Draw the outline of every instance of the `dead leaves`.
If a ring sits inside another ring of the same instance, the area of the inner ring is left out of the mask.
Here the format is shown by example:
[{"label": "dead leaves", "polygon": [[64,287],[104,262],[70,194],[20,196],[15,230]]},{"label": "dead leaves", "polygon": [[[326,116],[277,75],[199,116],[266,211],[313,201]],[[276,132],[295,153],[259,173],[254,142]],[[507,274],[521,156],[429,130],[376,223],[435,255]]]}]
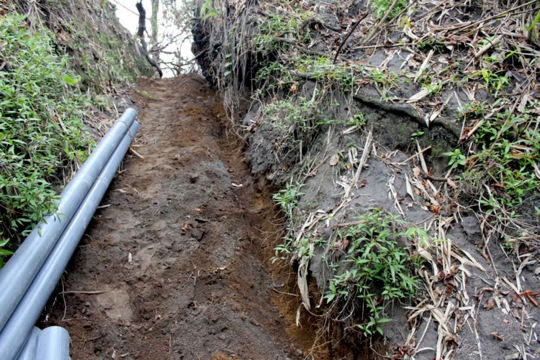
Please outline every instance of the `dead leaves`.
[{"label": "dead leaves", "polygon": [[448,185],[452,187],[455,190],[459,189],[458,188],[458,186],[452,179],[448,178],[446,180]]},{"label": "dead leaves", "polygon": [[540,293],[532,293],[532,291],[531,290],[527,290],[523,292],[519,294],[517,294],[521,297],[525,296],[535,307],[539,307],[538,302],[532,297],[539,297],[540,295]]},{"label": "dead leaves", "polygon": [[337,154],[333,155],[330,159],[329,164],[330,166],[334,166],[338,164],[339,162],[339,158],[340,160],[339,154]]},{"label": "dead leaves", "polygon": [[486,311],[492,310],[495,306],[495,299],[492,295],[486,302],[483,307]]}]

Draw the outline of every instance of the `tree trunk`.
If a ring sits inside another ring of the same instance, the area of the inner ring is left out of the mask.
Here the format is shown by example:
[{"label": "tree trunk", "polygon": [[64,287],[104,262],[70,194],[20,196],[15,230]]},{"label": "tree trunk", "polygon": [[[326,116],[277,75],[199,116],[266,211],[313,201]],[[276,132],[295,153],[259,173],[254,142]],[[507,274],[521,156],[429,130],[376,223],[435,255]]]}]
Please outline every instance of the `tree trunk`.
[{"label": "tree trunk", "polygon": [[[151,47],[157,46],[158,42],[158,20],[159,6],[160,0],[151,0],[152,11],[151,18],[151,35],[150,41]],[[159,50],[151,54],[154,61],[159,64]]]},{"label": "tree trunk", "polygon": [[142,4],[142,0],[135,4],[139,14],[139,26],[137,34],[140,39],[147,61],[158,71],[160,78],[163,77],[163,73],[158,64],[149,56],[146,42],[144,38],[145,29],[146,12]]}]

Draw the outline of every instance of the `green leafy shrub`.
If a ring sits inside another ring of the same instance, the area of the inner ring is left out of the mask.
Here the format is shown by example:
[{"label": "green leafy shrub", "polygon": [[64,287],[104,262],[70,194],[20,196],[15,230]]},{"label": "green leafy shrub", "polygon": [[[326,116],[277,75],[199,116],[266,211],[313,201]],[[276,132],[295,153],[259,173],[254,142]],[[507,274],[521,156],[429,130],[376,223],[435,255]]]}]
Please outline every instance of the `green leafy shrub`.
[{"label": "green leafy shrub", "polygon": [[[285,49],[290,47],[290,43],[284,41],[281,39],[293,39],[299,37],[300,44],[307,39],[300,36],[302,23],[314,16],[311,11],[307,11],[294,5],[294,3],[285,1],[281,3],[279,7],[268,13],[261,21],[259,25],[259,29],[252,40],[256,51],[266,55],[274,51]],[[306,33],[304,37],[309,35]]]},{"label": "green leafy shrub", "polygon": [[300,192],[300,188],[304,185],[297,182],[293,184],[291,180],[291,182],[287,183],[285,189],[282,189],[272,196],[273,199],[282,209],[288,217],[291,217],[293,209],[297,206],[298,198],[304,194]]},{"label": "green leafy shrub", "polygon": [[[537,164],[540,157],[540,135],[537,130],[540,125],[540,118],[526,110],[524,114],[514,114],[508,110],[494,114],[484,122],[479,128],[475,135],[475,140],[478,147],[477,152],[468,159],[468,166],[464,174],[466,179],[483,186],[487,185],[496,190],[478,201],[490,214],[492,210],[502,207],[510,209],[522,203],[524,199],[532,193],[538,192]],[[539,104],[535,103],[530,109],[534,109]]]},{"label": "green leafy shrub", "polygon": [[[356,325],[367,337],[377,333],[383,334],[380,324],[391,321],[383,317],[383,308],[385,303],[397,299],[404,299],[412,296],[416,290],[416,279],[410,275],[411,259],[406,250],[397,243],[398,238],[413,236],[412,232],[400,232],[395,228],[400,222],[397,218],[379,209],[375,209],[361,215],[357,225],[351,226],[339,234],[342,242],[349,242],[345,257],[342,261],[350,264],[345,271],[339,271],[329,282],[329,290],[325,297],[328,303],[341,299],[346,307],[355,306],[351,299],[356,298],[359,302],[364,322]],[[347,313],[348,308],[342,311]]]},{"label": "green leafy shrub", "polygon": [[354,65],[349,65],[344,63],[334,64],[330,58],[320,56],[314,59],[307,57],[300,57],[293,65],[300,73],[308,73],[316,80],[321,83],[328,83],[333,82],[337,84],[343,92],[347,92],[352,91],[355,83],[355,78],[362,69],[357,67]]},{"label": "green leafy shrub", "polygon": [[292,131],[298,129],[303,132],[306,132],[313,129],[315,125],[317,117],[320,113],[317,107],[318,103],[316,100],[308,100],[303,97],[292,97],[288,99],[278,100],[268,104],[264,107],[263,112],[265,119],[270,122],[276,127],[281,128],[286,131]]},{"label": "green leafy shrub", "polygon": [[[14,239],[19,240],[29,232],[34,225],[46,215],[55,212],[58,186],[62,184],[63,177],[71,172],[75,164],[84,161],[91,145],[91,140],[84,131],[81,120],[86,98],[79,90],[77,86],[78,79],[67,68],[67,59],[56,55],[52,47],[49,33],[43,29],[34,33],[27,29],[23,17],[19,15],[7,15],[0,18],[0,91],[0,196],[0,247],[8,245],[9,241]],[[7,255],[6,250],[0,249],[0,257]]]}]

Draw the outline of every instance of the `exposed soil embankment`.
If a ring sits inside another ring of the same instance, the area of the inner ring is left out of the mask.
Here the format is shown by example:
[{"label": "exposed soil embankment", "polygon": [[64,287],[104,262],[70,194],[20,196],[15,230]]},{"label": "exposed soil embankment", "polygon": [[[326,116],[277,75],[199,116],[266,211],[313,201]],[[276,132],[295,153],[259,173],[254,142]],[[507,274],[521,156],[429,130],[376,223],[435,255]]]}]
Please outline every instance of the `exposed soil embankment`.
[{"label": "exposed soil embankment", "polygon": [[[140,109],[139,119],[141,126],[134,147],[136,154],[128,156],[123,169],[114,181],[68,269],[60,291],[46,315],[44,323],[66,326],[72,336],[72,359],[228,359],[299,359],[302,352],[286,334],[287,325],[271,298],[284,310],[290,305],[274,296],[287,290],[279,276],[272,277],[262,265],[263,252],[272,247],[269,238],[279,229],[272,205],[265,191],[249,173],[237,148],[229,142],[221,124],[224,114],[220,100],[201,77],[189,75],[173,79],[157,80],[140,80],[134,92],[134,98]],[[306,334],[292,334],[301,342]]]},{"label": "exposed soil embankment", "polygon": [[294,265],[303,306],[299,311],[324,318],[324,333],[315,346],[326,347],[332,358],[356,359],[360,351],[367,349],[370,358],[413,359],[522,359],[539,358],[537,325],[540,291],[538,193],[539,167],[538,68],[537,36],[540,12],[537,1],[488,1],[460,2],[434,1],[328,1],[286,2],[268,0],[256,2],[224,2],[212,15],[201,1],[193,26],[194,52],[205,76],[222,91],[227,112],[246,138],[247,158],[253,172],[282,187],[274,196],[286,216],[286,235],[276,249],[284,264]]}]

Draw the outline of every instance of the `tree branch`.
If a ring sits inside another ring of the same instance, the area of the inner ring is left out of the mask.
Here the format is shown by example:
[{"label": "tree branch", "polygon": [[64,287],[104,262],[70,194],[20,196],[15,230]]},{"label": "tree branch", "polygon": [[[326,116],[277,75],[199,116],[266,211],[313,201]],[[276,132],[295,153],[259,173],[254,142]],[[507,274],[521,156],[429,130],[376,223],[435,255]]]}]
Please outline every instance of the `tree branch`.
[{"label": "tree branch", "polygon": [[341,43],[338,49],[337,50],[333,60],[334,65],[335,64],[340,52],[345,44],[349,38],[353,33],[360,23],[367,15],[369,13],[365,12],[367,13],[362,14],[355,24],[353,26],[349,33],[347,34]]}]

